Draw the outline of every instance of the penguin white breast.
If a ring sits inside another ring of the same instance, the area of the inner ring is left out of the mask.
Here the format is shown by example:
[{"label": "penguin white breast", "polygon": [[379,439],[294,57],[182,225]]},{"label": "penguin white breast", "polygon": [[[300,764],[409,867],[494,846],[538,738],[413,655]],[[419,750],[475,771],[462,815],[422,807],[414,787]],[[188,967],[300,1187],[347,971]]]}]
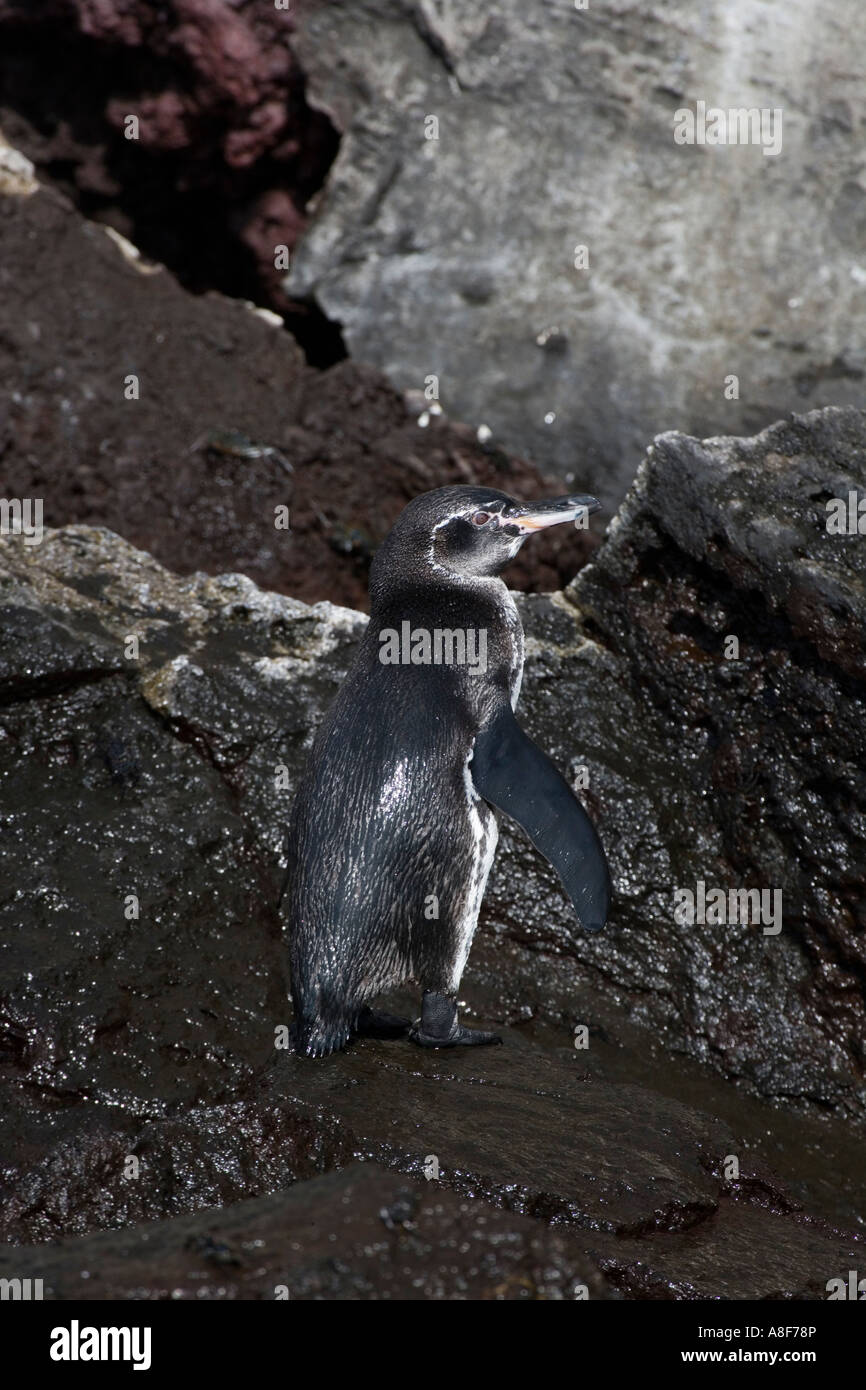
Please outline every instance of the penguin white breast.
[{"label": "penguin white breast", "polygon": [[504,612],[506,625],[511,642],[512,654],[510,673],[510,698],[512,710],[516,710],[521,688],[524,664],[524,637],[523,628],[517,608],[511,593],[505,589]]},{"label": "penguin white breast", "polygon": [[456,949],[451,965],[450,987],[454,992],[458,990],[476,928],[480,909],[498,841],[498,823],[493,812],[475,788],[470,769],[471,751],[463,770],[470,830],[470,850],[465,890],[460,913],[456,924]]}]

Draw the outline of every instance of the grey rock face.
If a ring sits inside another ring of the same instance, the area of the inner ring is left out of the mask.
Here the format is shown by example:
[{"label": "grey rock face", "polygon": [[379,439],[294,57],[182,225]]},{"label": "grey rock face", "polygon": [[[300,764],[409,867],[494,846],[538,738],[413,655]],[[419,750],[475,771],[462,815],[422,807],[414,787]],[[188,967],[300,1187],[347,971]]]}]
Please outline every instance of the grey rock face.
[{"label": "grey rock face", "polygon": [[[436,374],[446,412],[491,427],[496,437],[617,503],[636,470],[647,438],[673,426],[695,435],[751,433],[791,410],[860,402],[865,368],[862,327],[866,317],[866,193],[860,157],[865,109],[862,80],[848,56],[866,46],[866,11],[857,0],[820,8],[802,0],[780,7],[767,0],[715,0],[648,7],[636,0],[577,8],[568,0],[538,5],[422,0],[327,1],[303,7],[297,43],[313,103],[328,110],[344,137],[313,225],[297,251],[290,292],[313,296],[341,326],[352,355],[382,368],[398,386],[417,388]],[[781,151],[768,156],[755,144],[676,144],[674,114],[706,107],[781,110]],[[574,268],[578,246],[588,248],[589,268]],[[724,394],[730,376],[738,377],[738,399]]]}]

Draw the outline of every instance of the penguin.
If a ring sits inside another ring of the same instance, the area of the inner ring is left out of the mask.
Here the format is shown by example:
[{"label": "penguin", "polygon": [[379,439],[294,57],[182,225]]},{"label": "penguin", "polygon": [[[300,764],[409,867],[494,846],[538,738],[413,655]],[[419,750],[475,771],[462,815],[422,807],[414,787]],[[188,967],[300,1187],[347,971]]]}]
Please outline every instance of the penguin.
[{"label": "penguin", "polygon": [[[500,1043],[499,1035],[463,1026],[456,1000],[495,851],[499,811],[516,821],[559,874],[582,928],[595,933],[606,925],[611,883],[602,845],[590,818],[553,762],[522,730],[515,717],[524,665],[524,634],[516,606],[500,575],[528,537],[545,527],[572,521],[601,507],[596,498],[577,494],[523,505],[502,491],[476,486],[447,486],[422,494],[407,505],[374,557],[369,582],[371,617],[353,663],[318,731],[293,802],[288,832],[288,918],[294,1049],[311,1058],[341,1050],[354,1035],[401,1038],[432,1048]],[[375,1010],[376,996],[411,982],[421,989],[421,1015],[414,1023]]]}]

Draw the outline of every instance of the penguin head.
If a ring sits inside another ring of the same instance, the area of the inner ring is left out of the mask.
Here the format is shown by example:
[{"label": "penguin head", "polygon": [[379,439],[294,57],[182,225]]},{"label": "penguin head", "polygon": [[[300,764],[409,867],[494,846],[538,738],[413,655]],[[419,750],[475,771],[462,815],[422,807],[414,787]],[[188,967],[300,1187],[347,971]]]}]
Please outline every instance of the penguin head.
[{"label": "penguin head", "polygon": [[598,511],[601,504],[594,496],[571,495],[524,504],[499,490],[473,486],[443,487],[420,495],[404,509],[377,555],[371,575],[371,593],[384,566],[417,570],[420,562],[430,575],[460,580],[497,577],[531,534],[549,526],[577,520],[582,513]]}]

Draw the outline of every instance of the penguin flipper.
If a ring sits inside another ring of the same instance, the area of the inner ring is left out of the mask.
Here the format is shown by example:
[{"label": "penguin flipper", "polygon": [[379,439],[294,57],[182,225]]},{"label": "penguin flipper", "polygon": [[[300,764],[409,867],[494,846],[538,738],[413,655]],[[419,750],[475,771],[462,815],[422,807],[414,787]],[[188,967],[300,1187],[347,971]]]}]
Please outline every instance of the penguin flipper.
[{"label": "penguin flipper", "polygon": [[610,877],[604,851],[592,821],[551,759],[525,734],[518,723],[509,704],[504,704],[486,727],[477,735],[470,764],[474,785],[483,798],[517,822],[561,878],[581,925],[589,932],[598,932],[605,926],[610,898]]}]

